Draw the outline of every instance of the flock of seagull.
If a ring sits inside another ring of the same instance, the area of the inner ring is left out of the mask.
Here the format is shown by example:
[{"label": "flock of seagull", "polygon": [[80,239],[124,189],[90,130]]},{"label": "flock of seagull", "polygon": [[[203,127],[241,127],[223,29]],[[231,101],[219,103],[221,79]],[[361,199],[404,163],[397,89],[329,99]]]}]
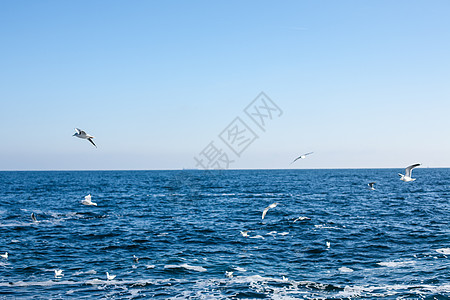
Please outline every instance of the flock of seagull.
[{"label": "flock of seagull", "polygon": [[[405,174],[398,174],[401,180],[405,182],[411,182],[417,180],[414,178],[412,178],[412,170],[417,167],[421,166],[420,162],[407,167],[405,170]],[[93,146],[97,147],[93,140],[95,137],[78,128],[74,128],[76,132],[72,135],[81,139],[85,139],[89,141]],[[92,202],[92,197],[89,193],[81,202],[81,204],[89,206],[97,206],[98,203]],[[264,209],[261,218],[263,221],[266,215],[269,210],[276,207],[280,203],[276,202],[271,204]],[[315,152],[308,152],[297,157],[289,164],[292,164],[301,159],[304,159]],[[63,270],[59,269],[55,269],[54,273],[55,278],[62,278],[63,274]],[[306,220],[310,220],[310,218],[301,216],[294,220],[294,223],[298,221]],[[112,275],[106,272],[106,276],[108,281],[115,279],[116,275]],[[374,186],[376,182],[369,182],[368,185],[370,190],[375,190]],[[243,237],[249,237],[249,231],[242,231],[240,232]],[[8,259],[8,252],[3,253],[5,254],[0,254],[1,259]],[[32,213],[31,218],[33,222],[38,222],[34,213]],[[226,271],[226,276],[230,278],[233,276],[233,272]],[[331,244],[327,240],[326,245],[329,250]],[[139,259],[135,256],[133,256],[133,260],[137,263]],[[262,237],[260,236],[256,236],[251,238]]]},{"label": "flock of seagull", "polygon": [[[416,179],[411,177],[412,171],[415,168],[421,165],[420,163],[419,163],[408,166],[405,170],[405,174],[404,175],[399,173],[400,179],[401,180],[405,182],[410,182],[416,180]],[[86,139],[93,145],[97,148],[97,147],[93,140],[95,137],[78,128],[74,128],[76,132],[72,135],[74,136],[82,139]],[[300,159],[304,159],[308,156],[314,153],[315,152],[310,152],[303,154],[295,158],[290,164],[294,163]],[[89,195],[85,197],[87,197],[83,202],[83,204],[88,205],[92,205],[96,206],[98,204],[91,202],[90,195]],[[372,182],[368,183],[370,190],[375,190],[374,185],[377,182]],[[267,207],[263,213],[263,220],[268,209]],[[273,208],[277,205],[274,206],[269,208]]]}]

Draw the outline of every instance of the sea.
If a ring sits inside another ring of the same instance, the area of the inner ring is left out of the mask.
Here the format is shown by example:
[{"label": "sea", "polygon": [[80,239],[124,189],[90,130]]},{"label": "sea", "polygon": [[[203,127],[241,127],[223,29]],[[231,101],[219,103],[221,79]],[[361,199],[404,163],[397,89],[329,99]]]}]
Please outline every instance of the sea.
[{"label": "sea", "polygon": [[[0,299],[305,299],[450,299],[450,169],[416,168],[413,173],[414,182],[401,182],[398,175],[405,170],[398,169],[282,170],[202,170],[139,171],[0,171],[0,255]],[[96,205],[84,205],[80,202],[89,194]],[[369,189],[368,182],[375,182],[375,190]],[[55,270],[61,270],[61,276],[55,276]],[[265,215],[262,219],[263,211],[270,205]],[[115,278],[107,278],[106,272]]]}]

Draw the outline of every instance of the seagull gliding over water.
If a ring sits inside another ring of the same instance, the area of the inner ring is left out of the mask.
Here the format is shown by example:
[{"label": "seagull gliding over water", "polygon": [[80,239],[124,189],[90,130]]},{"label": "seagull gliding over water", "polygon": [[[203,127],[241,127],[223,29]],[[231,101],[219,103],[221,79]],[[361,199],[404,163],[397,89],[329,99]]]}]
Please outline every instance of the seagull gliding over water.
[{"label": "seagull gliding over water", "polygon": [[291,163],[292,164],[298,160],[301,159],[305,159],[307,155],[313,154],[313,152],[308,152],[310,153],[303,154],[294,159]]},{"label": "seagull gliding over water", "polygon": [[91,143],[97,148],[97,147],[93,141],[94,136],[92,136],[88,134],[84,131],[78,128],[75,128],[76,132],[76,133],[72,135],[82,139],[86,139]]},{"label": "seagull gliding over water", "polygon": [[398,175],[402,178],[399,179],[405,182],[410,182],[416,180],[415,178],[411,178],[412,172],[413,169],[421,165],[420,163],[419,163],[408,166],[405,170],[405,175],[399,173]]},{"label": "seagull gliding over water", "polygon": [[262,219],[264,219],[264,218],[267,213],[269,209],[276,207],[279,203],[274,203],[265,208],[262,214]]}]

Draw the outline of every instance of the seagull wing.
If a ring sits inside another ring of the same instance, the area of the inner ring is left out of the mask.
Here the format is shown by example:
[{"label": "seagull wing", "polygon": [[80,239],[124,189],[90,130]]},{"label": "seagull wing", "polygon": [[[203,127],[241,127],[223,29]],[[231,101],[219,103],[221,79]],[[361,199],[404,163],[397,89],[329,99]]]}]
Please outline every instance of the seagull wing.
[{"label": "seagull wing", "polygon": [[412,168],[413,169],[421,165],[420,163],[416,163],[418,164],[414,164],[409,166],[405,169],[405,176],[410,177],[411,177],[412,172]]},{"label": "seagull wing", "polygon": [[267,213],[269,209],[276,207],[279,203],[274,203],[265,208],[262,214],[262,219],[264,219],[264,218]]},{"label": "seagull wing", "polygon": [[298,160],[299,159],[303,158],[308,155],[315,153],[313,152],[308,152],[310,153],[303,154],[294,159],[295,160],[291,162],[291,164]]},{"label": "seagull wing", "polygon": [[92,138],[88,138],[89,142],[92,143],[97,149],[97,147],[93,141]]},{"label": "seagull wing", "polygon": [[265,216],[270,208],[270,206],[266,207],[263,211],[262,216],[262,221],[265,217]]},{"label": "seagull wing", "polygon": [[290,163],[292,164],[297,161],[297,160],[301,158],[301,156],[300,156],[296,158]]},{"label": "seagull wing", "polygon": [[86,133],[85,131],[78,128],[75,128],[79,135],[84,135],[85,137]]},{"label": "seagull wing", "polygon": [[371,187],[373,187],[373,185],[377,182],[370,182],[368,185]]}]

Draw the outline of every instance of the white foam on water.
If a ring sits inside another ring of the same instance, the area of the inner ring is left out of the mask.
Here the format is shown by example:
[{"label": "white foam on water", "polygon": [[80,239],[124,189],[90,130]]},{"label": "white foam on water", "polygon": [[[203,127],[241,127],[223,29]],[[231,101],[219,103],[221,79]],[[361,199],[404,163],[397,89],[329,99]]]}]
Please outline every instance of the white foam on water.
[{"label": "white foam on water", "polygon": [[254,235],[256,236],[252,236],[249,238],[256,239],[264,239],[264,237],[260,235]]},{"label": "white foam on water", "polygon": [[235,270],[241,272],[246,272],[247,270],[241,267],[234,267]]},{"label": "white foam on water", "polygon": [[171,286],[175,282],[179,283],[194,284],[191,288],[183,291],[176,289],[167,292],[174,293],[166,299],[229,299],[229,294],[225,295],[217,288],[230,285],[230,289],[233,285],[247,286],[248,291],[260,293],[271,299],[300,299],[305,298],[324,299],[371,298],[379,298],[396,296],[401,297],[402,294],[415,295],[420,299],[423,295],[448,293],[450,290],[450,284],[446,284],[438,286],[432,285],[409,285],[405,284],[374,286],[362,285],[348,285],[344,287],[338,287],[330,289],[330,285],[307,281],[282,280],[284,279],[258,275],[252,275],[250,276],[236,276],[232,278],[203,279],[193,282],[188,279],[179,280],[171,279],[158,280],[141,278],[139,279],[109,282],[104,280],[96,279],[85,281],[73,281],[69,280],[63,281],[40,281],[25,282],[21,281],[11,284],[7,282],[0,282],[0,287],[19,288],[33,286],[39,287],[56,286],[66,286],[67,290],[66,294],[71,295],[80,291],[80,287],[87,284],[94,286],[97,290],[106,290],[110,285],[123,290],[121,292],[116,290],[118,297],[125,290],[129,291],[128,287],[132,287],[136,292],[133,297],[143,296],[143,293],[149,293],[145,296],[151,297],[152,290],[135,288],[140,286],[145,288],[148,284],[155,285]]},{"label": "white foam on water", "polygon": [[74,273],[73,275],[76,276],[84,274],[93,275],[97,274],[97,271],[93,270],[90,270],[86,271],[79,271]]},{"label": "white foam on water", "polygon": [[440,249],[436,249],[436,253],[437,252],[441,254],[450,254],[450,248],[442,248]]},{"label": "white foam on water", "polygon": [[339,229],[341,228],[330,226],[328,226],[321,224],[317,225],[313,225],[316,227],[314,228],[321,229]]},{"label": "white foam on water", "polygon": [[350,268],[346,267],[340,267],[338,270],[343,273],[349,273],[354,272],[354,270]]},{"label": "white foam on water", "polygon": [[97,279],[91,279],[93,280],[89,280],[85,282],[86,284],[95,285],[106,284],[107,282],[108,281]]},{"label": "white foam on water", "polygon": [[351,287],[349,286],[345,286],[343,291],[341,291],[335,296],[339,297],[352,299],[350,298],[354,297],[360,297],[364,289],[362,287],[358,286]]},{"label": "white foam on water", "polygon": [[207,269],[200,266],[194,266],[187,264],[183,264],[179,265],[165,265],[164,267],[165,269],[182,268],[189,270],[191,270],[199,272],[206,272],[207,270]]},{"label": "white foam on water", "polygon": [[400,267],[410,265],[412,265],[416,263],[415,261],[410,261],[398,262],[394,262],[390,261],[392,262],[382,262],[376,263],[379,265],[385,267]]},{"label": "white foam on water", "polygon": [[26,282],[22,281],[14,282],[11,284],[8,282],[0,282],[0,286],[11,287],[21,287],[40,286],[45,287],[57,285],[78,285],[84,282],[78,282],[69,280],[63,281],[57,281],[49,280],[47,281],[32,281]]}]

